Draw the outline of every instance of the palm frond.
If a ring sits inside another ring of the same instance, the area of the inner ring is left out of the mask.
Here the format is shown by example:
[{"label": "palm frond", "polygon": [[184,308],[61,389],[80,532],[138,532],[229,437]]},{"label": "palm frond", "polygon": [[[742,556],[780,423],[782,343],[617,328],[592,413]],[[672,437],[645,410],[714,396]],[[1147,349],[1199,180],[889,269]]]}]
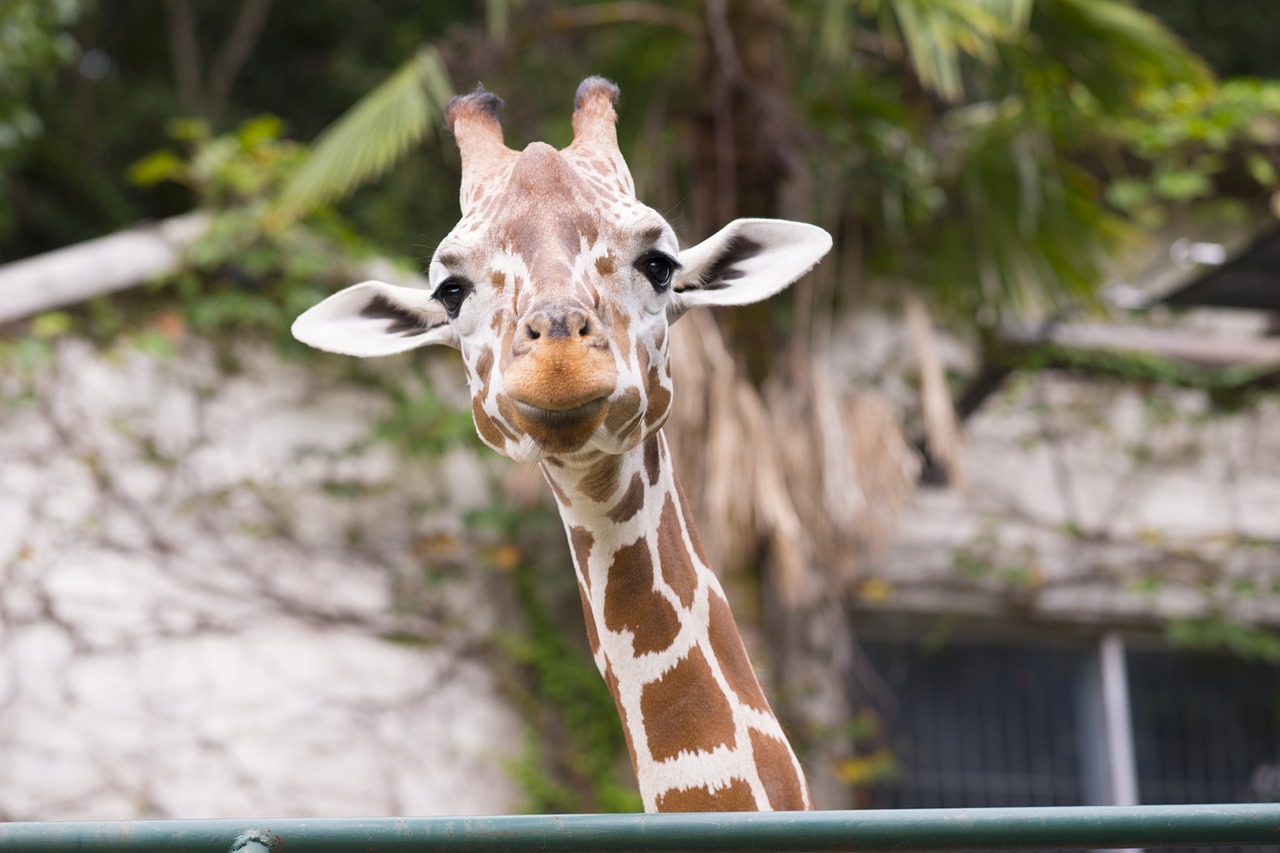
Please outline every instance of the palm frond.
[{"label": "palm frond", "polygon": [[908,57],[921,84],[946,100],[957,101],[964,95],[962,60],[967,56],[989,65],[996,60],[998,44],[1018,38],[1026,29],[1032,5],[1031,0],[892,0],[890,6],[894,20],[908,51]]},{"label": "palm frond", "polygon": [[360,185],[381,175],[404,155],[410,147],[430,138],[443,119],[443,110],[454,89],[437,50],[429,45],[421,48],[413,58],[398,69],[384,82],[365,96],[320,135],[307,161],[282,189],[276,207],[278,221],[286,223],[321,205],[344,196]]},{"label": "palm frond", "polygon": [[1175,82],[1206,83],[1213,77],[1205,63],[1185,46],[1160,20],[1122,0],[1038,0],[1031,26],[1039,46],[1035,60],[1043,66],[1058,65],[1069,70],[1071,77],[1107,110],[1124,109],[1132,106],[1134,92],[1141,87],[1165,86]]}]

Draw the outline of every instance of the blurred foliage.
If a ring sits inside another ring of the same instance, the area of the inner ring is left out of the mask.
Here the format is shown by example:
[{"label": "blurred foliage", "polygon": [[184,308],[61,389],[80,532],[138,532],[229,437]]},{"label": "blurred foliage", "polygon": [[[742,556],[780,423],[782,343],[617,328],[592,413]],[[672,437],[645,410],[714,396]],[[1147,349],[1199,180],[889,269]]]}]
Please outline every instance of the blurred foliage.
[{"label": "blurred foliage", "polygon": [[160,149],[129,166],[129,177],[143,187],[170,181],[187,187],[211,216],[210,230],[190,249],[186,268],[169,280],[154,284],[164,299],[175,299],[189,328],[202,335],[245,334],[291,346],[288,329],[295,317],[356,274],[356,265],[371,249],[343,217],[330,210],[319,210],[298,228],[268,229],[271,204],[281,185],[305,162],[305,147],[282,137],[282,123],[276,117],[264,116],[246,121],[230,133],[214,136],[207,122],[196,119],[174,119],[167,124],[169,136],[184,145],[184,150]]},{"label": "blurred foliage", "polygon": [[1223,202],[1238,206],[1270,198],[1274,213],[1280,214],[1273,195],[1280,186],[1276,172],[1280,161],[1280,82],[1240,78],[1217,85],[1181,85],[1142,92],[1133,113],[1111,126],[1112,137],[1124,152],[1141,159],[1144,168],[1132,171],[1122,165],[1108,185],[1108,199],[1149,229],[1159,227],[1168,220],[1170,206],[1218,200],[1214,213],[1244,219],[1244,210],[1221,207]]},{"label": "blurred foliage", "polygon": [[80,0],[7,0],[0,14],[0,234],[12,226],[15,214],[6,182],[7,167],[24,147],[30,145],[43,134],[46,126],[34,105],[42,95],[48,96],[48,81],[60,67],[79,57],[80,47],[68,32],[86,5]]},{"label": "blurred foliage", "polygon": [[1166,625],[1165,638],[1172,646],[1201,651],[1228,652],[1240,658],[1274,664],[1280,663],[1280,633],[1270,628],[1254,624],[1227,614],[1218,613],[1202,617],[1173,619]]}]

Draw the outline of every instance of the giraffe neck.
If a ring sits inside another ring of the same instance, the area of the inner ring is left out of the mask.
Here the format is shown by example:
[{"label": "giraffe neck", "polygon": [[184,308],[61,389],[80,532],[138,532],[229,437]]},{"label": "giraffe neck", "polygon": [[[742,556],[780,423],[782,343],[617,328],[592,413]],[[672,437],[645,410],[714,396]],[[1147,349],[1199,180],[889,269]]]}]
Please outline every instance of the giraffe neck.
[{"label": "giraffe neck", "polygon": [[598,456],[585,463],[569,466],[552,459],[540,465],[555,494],[571,543],[592,654],[617,704],[646,811],[737,811],[809,809],[812,805],[800,766],[760,687],[718,580],[707,564],[661,431],[627,454]]}]

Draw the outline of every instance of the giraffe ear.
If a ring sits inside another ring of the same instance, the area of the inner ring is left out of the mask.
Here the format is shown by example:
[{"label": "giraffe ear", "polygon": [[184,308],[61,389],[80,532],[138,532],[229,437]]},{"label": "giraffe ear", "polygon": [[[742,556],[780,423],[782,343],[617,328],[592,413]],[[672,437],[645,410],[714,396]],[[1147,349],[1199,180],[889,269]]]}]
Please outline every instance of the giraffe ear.
[{"label": "giraffe ear", "polygon": [[367,281],[339,291],[305,312],[296,319],[291,330],[296,339],[318,349],[341,354],[363,357],[391,355],[434,344],[457,346],[457,341],[447,315],[425,290],[386,284],[378,281]]},{"label": "giraffe ear", "polygon": [[737,219],[708,239],[680,253],[679,260],[681,265],[668,307],[668,319],[673,322],[690,308],[701,305],[724,306],[750,304],[767,298],[783,290],[816,265],[832,246],[832,239],[824,229],[812,225],[784,220],[760,219]]}]

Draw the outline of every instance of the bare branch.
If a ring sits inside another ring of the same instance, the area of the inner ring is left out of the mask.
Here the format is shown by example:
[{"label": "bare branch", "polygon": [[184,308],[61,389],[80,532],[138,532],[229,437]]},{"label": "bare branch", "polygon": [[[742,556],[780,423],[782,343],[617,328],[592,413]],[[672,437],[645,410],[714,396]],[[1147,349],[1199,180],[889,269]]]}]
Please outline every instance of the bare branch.
[{"label": "bare branch", "polygon": [[182,99],[187,108],[198,114],[204,115],[204,96],[200,70],[199,48],[196,36],[196,23],[192,0],[165,0],[168,15],[169,45],[175,80]]}]

